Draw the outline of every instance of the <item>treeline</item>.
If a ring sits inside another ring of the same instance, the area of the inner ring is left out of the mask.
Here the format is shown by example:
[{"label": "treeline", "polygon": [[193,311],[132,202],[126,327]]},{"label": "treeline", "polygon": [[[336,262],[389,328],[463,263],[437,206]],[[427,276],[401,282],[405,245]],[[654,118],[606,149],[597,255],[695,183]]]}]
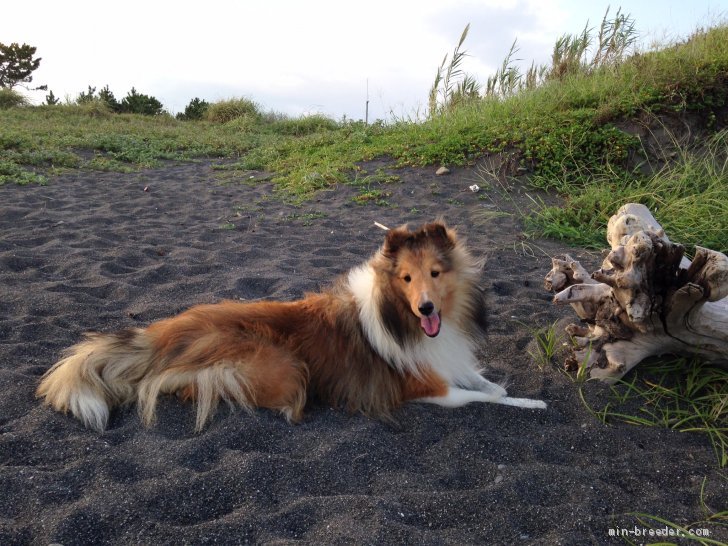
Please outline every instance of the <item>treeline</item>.
[{"label": "treeline", "polygon": [[[113,113],[129,113],[153,116],[165,114],[166,112],[161,102],[153,96],[140,93],[133,87],[120,102],[107,85],[97,92],[96,88],[89,85],[87,90],[79,93],[75,100],[75,104],[89,104],[95,102],[101,103]],[[205,101],[194,97],[186,107],[184,111],[177,114],[177,119],[184,120],[198,120],[203,118],[210,104]],[[60,100],[50,91],[46,98],[45,104],[51,106],[59,104]]]},{"label": "treeline", "polygon": [[[0,108],[27,105],[27,99],[13,89],[17,86],[26,87],[33,81],[33,71],[38,69],[42,59],[34,57],[38,48],[25,44],[12,43],[8,45],[0,42]],[[118,101],[107,85],[97,93],[95,87],[89,86],[87,90],[80,93],[75,100],[76,104],[100,103],[114,113],[130,113],[154,116],[166,113],[161,102],[152,96],[137,92],[134,86],[122,100]],[[194,97],[183,112],[177,114],[177,119],[188,120],[202,119],[209,105],[206,101]],[[50,91],[46,97],[45,104],[51,106],[59,104],[60,100]],[[47,84],[33,88],[31,90],[47,90]]]},{"label": "treeline", "polygon": [[[222,100],[211,103],[195,97],[188,104],[183,111],[176,114],[176,119],[183,121],[193,121],[202,120],[235,128],[243,132],[268,132],[288,136],[301,136],[317,132],[336,130],[344,126],[352,126],[362,122],[354,122],[345,118],[338,122],[322,114],[312,114],[294,117],[281,113],[263,110],[260,104],[248,98],[241,97]],[[50,91],[41,107],[63,108],[68,107],[79,107],[88,114],[94,116],[108,116],[116,114],[139,114],[152,117],[157,116],[170,116],[159,100],[154,97],[139,92],[133,87],[122,100],[118,100],[107,85],[99,90],[89,85],[87,90],[79,93],[75,99],[67,98],[62,102]],[[26,108],[31,106],[26,97],[12,89],[0,88],[0,110],[21,107]],[[378,120],[371,126],[381,126],[383,122]]]}]

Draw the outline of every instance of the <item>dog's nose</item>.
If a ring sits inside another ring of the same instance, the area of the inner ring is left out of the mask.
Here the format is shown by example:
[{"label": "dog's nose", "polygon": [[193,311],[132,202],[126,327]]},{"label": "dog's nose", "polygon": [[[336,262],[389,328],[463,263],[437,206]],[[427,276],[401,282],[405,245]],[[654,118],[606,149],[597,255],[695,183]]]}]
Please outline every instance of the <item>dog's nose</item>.
[{"label": "dog's nose", "polygon": [[434,305],[432,302],[428,301],[419,306],[418,309],[420,313],[424,316],[429,316],[434,310]]}]

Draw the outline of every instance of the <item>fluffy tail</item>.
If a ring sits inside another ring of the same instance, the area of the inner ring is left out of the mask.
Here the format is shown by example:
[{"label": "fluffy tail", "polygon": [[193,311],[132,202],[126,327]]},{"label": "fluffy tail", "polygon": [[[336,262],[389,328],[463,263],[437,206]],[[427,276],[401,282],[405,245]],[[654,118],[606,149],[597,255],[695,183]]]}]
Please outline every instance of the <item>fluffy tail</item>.
[{"label": "fluffy tail", "polygon": [[111,407],[135,400],[137,393],[137,384],[149,370],[153,363],[154,351],[148,335],[141,329],[130,329],[110,334],[87,334],[85,340],[67,349],[63,358],[52,367],[43,377],[36,393],[38,397],[44,398],[45,403],[57,410],[65,413],[69,411],[88,427],[101,432],[105,429]]}]

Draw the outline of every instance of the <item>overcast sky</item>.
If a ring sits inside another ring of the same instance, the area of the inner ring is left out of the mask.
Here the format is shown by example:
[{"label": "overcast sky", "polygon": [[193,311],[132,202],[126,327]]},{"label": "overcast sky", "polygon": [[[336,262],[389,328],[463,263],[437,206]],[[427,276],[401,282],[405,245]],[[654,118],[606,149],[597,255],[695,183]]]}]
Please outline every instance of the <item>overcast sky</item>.
[{"label": "overcast sky", "polygon": [[[610,1],[595,0],[370,0],[359,2],[313,0],[189,1],[126,0],[119,2],[68,0],[6,2],[0,11],[0,43],[22,42],[35,46],[42,60],[33,84],[47,84],[57,97],[73,99],[88,86],[109,86],[119,100],[131,89],[157,97],[171,113],[181,112],[193,96],[211,101],[246,95],[266,109],[295,115],[318,112],[337,118],[363,119],[368,87],[370,118],[413,117],[426,106],[428,91],[444,54],[451,52],[467,22],[472,26],[464,47],[471,55],[465,68],[482,82],[495,71],[517,37],[524,66],[549,61],[554,41],[564,33],[578,33],[588,21],[598,26]],[[621,2],[622,11],[634,17],[643,46],[683,38],[699,27],[727,21],[728,0],[637,0]],[[44,101],[45,92],[31,94],[35,103]],[[613,12],[621,4],[611,3]]]}]

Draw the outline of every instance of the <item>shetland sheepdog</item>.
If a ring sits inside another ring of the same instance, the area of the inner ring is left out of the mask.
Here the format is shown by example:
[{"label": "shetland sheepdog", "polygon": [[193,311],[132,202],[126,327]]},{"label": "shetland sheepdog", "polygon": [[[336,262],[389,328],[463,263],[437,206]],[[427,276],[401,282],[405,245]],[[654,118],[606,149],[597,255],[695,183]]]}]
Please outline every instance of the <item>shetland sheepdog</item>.
[{"label": "shetland sheepdog", "polygon": [[36,394],[57,411],[70,412],[89,427],[103,432],[112,407],[136,401],[142,422],[148,426],[154,422],[157,399],[161,393],[171,393],[196,403],[196,431],[203,429],[221,400],[247,408],[267,408],[279,411],[291,422],[301,421],[306,403],[311,398],[354,412],[386,418],[402,403],[416,401],[455,407],[474,402],[490,402],[526,408],[546,408],[543,401],[508,397],[505,388],[482,377],[475,353],[475,341],[485,328],[485,302],[478,284],[481,268],[454,231],[438,220],[413,231],[404,226],[388,231],[383,245],[368,261],[345,274],[330,289],[290,302],[226,302],[195,306],[175,317],[158,321],[145,328],[133,328],[111,333],[88,333],[83,341],[71,347],[43,377]]}]

